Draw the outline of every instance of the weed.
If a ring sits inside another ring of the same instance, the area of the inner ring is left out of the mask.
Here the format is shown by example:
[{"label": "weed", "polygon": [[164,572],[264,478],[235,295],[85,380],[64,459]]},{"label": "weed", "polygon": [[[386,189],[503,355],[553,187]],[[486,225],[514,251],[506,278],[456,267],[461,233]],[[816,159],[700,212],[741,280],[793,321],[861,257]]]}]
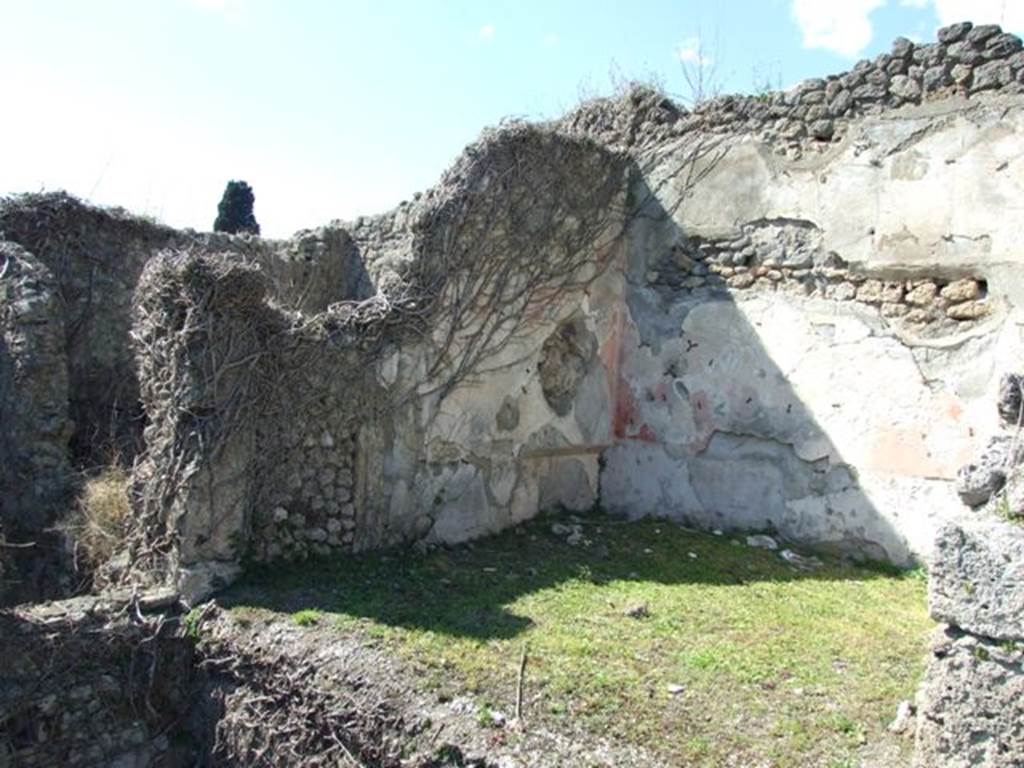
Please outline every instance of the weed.
[{"label": "weed", "polygon": [[481,727],[490,728],[496,727],[498,723],[493,711],[489,707],[481,707],[477,714],[477,722]]},{"label": "weed", "polygon": [[322,617],[322,613],[318,610],[312,609],[304,609],[296,612],[292,615],[292,619],[295,624],[300,627],[309,627],[317,625]]},{"label": "weed", "polygon": [[118,466],[111,466],[94,475],[85,478],[78,501],[69,515],[60,526],[73,546],[76,557],[89,571],[93,570],[111,557],[124,538],[131,518],[131,509],[128,496],[129,476],[126,470]]},{"label": "weed", "polygon": [[199,627],[203,613],[202,607],[198,606],[189,611],[184,618],[183,624],[186,637],[193,641],[199,641]]}]

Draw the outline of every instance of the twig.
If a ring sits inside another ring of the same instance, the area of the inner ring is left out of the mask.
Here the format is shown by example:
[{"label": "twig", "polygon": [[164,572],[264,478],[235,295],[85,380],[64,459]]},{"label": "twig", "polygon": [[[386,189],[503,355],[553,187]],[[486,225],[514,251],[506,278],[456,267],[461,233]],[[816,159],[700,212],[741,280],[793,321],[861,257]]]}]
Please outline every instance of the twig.
[{"label": "twig", "polygon": [[524,643],[521,654],[518,673],[516,698],[515,715],[517,721],[521,721],[522,715],[523,692],[524,688],[525,671],[527,660],[527,645]]}]

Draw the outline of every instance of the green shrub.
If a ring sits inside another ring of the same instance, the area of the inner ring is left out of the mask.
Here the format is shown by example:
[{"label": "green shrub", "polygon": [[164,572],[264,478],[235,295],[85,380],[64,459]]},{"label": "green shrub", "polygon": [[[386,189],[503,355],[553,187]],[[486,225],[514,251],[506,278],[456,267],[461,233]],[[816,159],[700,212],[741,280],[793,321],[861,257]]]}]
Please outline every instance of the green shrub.
[{"label": "green shrub", "polygon": [[214,223],[214,231],[234,234],[244,232],[258,235],[261,231],[253,213],[254,197],[253,190],[247,182],[233,180],[228,182],[218,207],[218,214]]}]

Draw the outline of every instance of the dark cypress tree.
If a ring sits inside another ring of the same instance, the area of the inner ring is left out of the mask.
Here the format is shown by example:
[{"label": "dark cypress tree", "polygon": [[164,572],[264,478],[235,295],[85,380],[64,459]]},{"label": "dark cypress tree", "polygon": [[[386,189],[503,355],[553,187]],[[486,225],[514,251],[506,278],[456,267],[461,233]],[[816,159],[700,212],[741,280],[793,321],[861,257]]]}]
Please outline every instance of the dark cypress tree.
[{"label": "dark cypress tree", "polygon": [[228,182],[218,207],[218,214],[214,224],[214,231],[219,232],[236,233],[245,232],[257,235],[261,232],[253,212],[254,194],[248,182],[232,180]]}]

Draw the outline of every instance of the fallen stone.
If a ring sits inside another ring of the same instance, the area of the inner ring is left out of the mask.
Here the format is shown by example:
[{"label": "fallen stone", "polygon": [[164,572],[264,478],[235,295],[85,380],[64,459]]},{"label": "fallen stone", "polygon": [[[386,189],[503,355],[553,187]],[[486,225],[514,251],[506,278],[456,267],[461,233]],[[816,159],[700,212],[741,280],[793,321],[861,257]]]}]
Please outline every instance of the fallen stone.
[{"label": "fallen stone", "polygon": [[908,700],[903,700],[898,706],[896,715],[893,721],[888,728],[890,732],[901,734],[912,732],[916,710],[913,703]]},{"label": "fallen stone", "polygon": [[650,613],[647,604],[643,603],[631,606],[625,611],[625,615],[634,619],[644,619],[649,617]]},{"label": "fallen stone", "polygon": [[761,534],[756,535],[751,535],[746,537],[746,544],[751,547],[773,551],[778,549],[778,544],[776,540],[770,536]]},{"label": "fallen stone", "polygon": [[780,553],[780,557],[788,563],[799,570],[806,571],[811,571],[823,567],[822,561],[816,557],[810,556],[804,556],[794,552],[789,549],[783,549]]},{"label": "fallen stone", "polygon": [[932,617],[973,633],[998,640],[1024,641],[1024,526],[989,516],[946,525],[939,532],[930,568],[929,589],[929,604]]}]

